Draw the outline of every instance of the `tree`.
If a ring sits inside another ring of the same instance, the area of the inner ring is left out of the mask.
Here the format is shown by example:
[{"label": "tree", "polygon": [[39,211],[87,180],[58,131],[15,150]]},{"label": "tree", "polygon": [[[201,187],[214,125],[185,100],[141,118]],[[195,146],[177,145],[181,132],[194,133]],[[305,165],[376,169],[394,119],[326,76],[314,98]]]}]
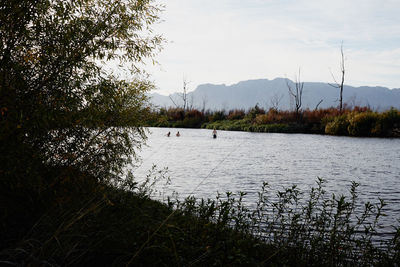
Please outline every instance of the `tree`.
[{"label": "tree", "polygon": [[304,82],[301,82],[300,75],[300,68],[298,73],[299,74],[295,76],[294,88],[289,82],[287,78],[286,80],[286,84],[289,91],[289,96],[294,100],[296,116],[299,120],[301,115],[302,100],[302,96],[303,92]]},{"label": "tree", "polygon": [[[135,149],[141,145],[146,136],[141,124],[148,110],[146,92],[154,86],[143,77],[140,67],[144,59],[154,57],[162,42],[162,37],[152,33],[151,25],[157,21],[160,7],[151,0],[19,0],[1,1],[0,8],[0,106],[2,111],[0,125],[1,171],[16,172],[29,168],[28,164],[34,157],[40,162],[53,166],[73,167],[102,179],[116,178],[123,168],[135,155]],[[103,66],[117,62],[120,68],[129,69],[132,77],[128,80],[120,80]]]},{"label": "tree", "polygon": [[334,84],[330,84],[332,87],[340,89],[339,102],[339,110],[341,114],[343,110],[343,92],[345,77],[345,61],[343,48],[343,44],[342,42],[341,49],[341,59],[340,66],[341,76],[340,83],[336,80],[335,76],[331,73],[333,79],[335,83]]},{"label": "tree", "polygon": [[206,110],[206,106],[207,104],[208,98],[206,94],[205,93],[202,97],[202,103],[201,112],[204,114]]},{"label": "tree", "polygon": [[321,99],[317,104],[314,110],[318,110],[319,105],[323,102],[323,99]]},{"label": "tree", "polygon": [[284,96],[283,94],[279,94],[278,92],[275,92],[271,98],[270,101],[271,108],[275,110],[279,110],[279,107],[280,103]]},{"label": "tree", "polygon": [[[185,114],[188,109],[192,109],[193,107],[193,94],[191,97],[191,101],[189,101],[188,96],[187,87],[189,82],[188,82],[186,77],[183,77],[183,82],[182,93],[178,93],[179,98],[183,99],[182,100],[182,108]],[[175,101],[170,95],[169,97],[170,99],[177,108],[179,108],[179,104],[178,106],[176,99]]]}]

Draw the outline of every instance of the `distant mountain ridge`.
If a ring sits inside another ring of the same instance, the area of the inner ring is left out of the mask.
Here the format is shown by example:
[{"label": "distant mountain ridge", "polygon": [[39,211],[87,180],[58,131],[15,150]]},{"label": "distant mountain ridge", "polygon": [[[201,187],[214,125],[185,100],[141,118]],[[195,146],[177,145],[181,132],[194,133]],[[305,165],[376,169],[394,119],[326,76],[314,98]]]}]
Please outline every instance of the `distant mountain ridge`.
[{"label": "distant mountain ridge", "polygon": [[[236,84],[228,86],[224,84],[219,85],[211,84],[204,84],[200,85],[192,92],[188,93],[188,101],[191,106],[198,109],[212,110],[231,109],[247,109],[253,107],[257,104],[260,106],[268,109],[279,102],[278,109],[290,109],[292,106],[288,91],[287,84],[294,85],[293,81],[285,78],[277,78],[272,80],[262,79],[242,81]],[[391,89],[383,87],[374,87],[366,86],[356,87],[344,85],[343,94],[343,103],[352,106],[367,106],[380,111],[389,109],[391,107],[400,108],[400,89]],[[302,108],[314,109],[321,100],[320,108],[338,107],[339,89],[333,87],[327,83],[315,82],[304,82],[303,97],[303,104]],[[173,107],[176,105],[181,106],[183,102],[178,92],[167,96],[154,93],[150,95],[152,103],[158,107]]]}]

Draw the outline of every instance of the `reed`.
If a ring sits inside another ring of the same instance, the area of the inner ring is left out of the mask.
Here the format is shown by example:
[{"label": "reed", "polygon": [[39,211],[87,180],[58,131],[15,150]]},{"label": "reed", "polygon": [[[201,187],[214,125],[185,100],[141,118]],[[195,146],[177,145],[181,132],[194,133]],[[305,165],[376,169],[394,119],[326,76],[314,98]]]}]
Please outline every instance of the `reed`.
[{"label": "reed", "polygon": [[[53,167],[44,178],[47,183],[46,190],[37,191],[28,185],[16,187],[1,187],[1,201],[9,205],[1,207],[1,230],[0,263],[6,265],[55,266],[61,265],[132,266],[323,266],[396,266],[400,259],[400,231],[398,227],[393,229],[389,239],[380,240],[380,218],[384,216],[385,202],[381,200],[377,203],[360,203],[358,199],[358,183],[352,183],[348,195],[340,196],[328,193],[325,188],[325,180],[318,179],[314,188],[307,192],[301,192],[295,185],[276,192],[265,182],[261,187],[256,203],[248,204],[245,192],[219,194],[213,199],[197,199],[191,196],[183,200],[170,197],[164,203],[152,200],[150,196],[154,193],[156,182],[165,181],[165,172],[153,168],[143,182],[136,182],[133,176],[107,183],[100,181],[77,170],[58,170]],[[56,181],[51,177],[62,172],[62,177],[58,175]]]},{"label": "reed", "polygon": [[227,227],[246,235],[250,235],[258,241],[272,248],[275,252],[268,261],[274,262],[280,265],[299,266],[393,266],[400,261],[400,232],[399,227],[393,227],[393,232],[387,233],[387,239],[381,240],[382,235],[379,221],[384,214],[385,202],[381,199],[376,203],[358,203],[358,183],[352,182],[348,195],[328,194],[325,188],[323,179],[318,178],[316,186],[306,193],[301,191],[295,186],[278,191],[275,195],[271,193],[268,184],[264,183],[258,195],[258,200],[254,208],[245,205],[244,198],[246,193],[240,192],[235,195],[230,192],[226,193],[225,197],[218,195],[215,200],[196,200],[191,196],[181,203],[176,203],[176,208],[184,214],[195,216],[203,221],[210,221],[221,227]]}]

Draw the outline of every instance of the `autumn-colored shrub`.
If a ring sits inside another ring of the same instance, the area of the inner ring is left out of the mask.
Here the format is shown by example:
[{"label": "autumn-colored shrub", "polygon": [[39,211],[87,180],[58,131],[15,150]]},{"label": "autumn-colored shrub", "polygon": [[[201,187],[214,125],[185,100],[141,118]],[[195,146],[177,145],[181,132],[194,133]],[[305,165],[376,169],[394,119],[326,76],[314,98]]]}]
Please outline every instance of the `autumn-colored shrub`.
[{"label": "autumn-colored shrub", "polygon": [[216,111],[209,117],[209,121],[212,122],[221,120],[225,120],[226,119],[226,115],[224,110],[219,110],[221,111]]},{"label": "autumn-colored shrub", "polygon": [[297,118],[295,112],[291,111],[280,111],[270,108],[266,114],[262,113],[255,116],[254,122],[259,125],[262,124],[268,124],[285,123],[289,123],[296,122]]},{"label": "autumn-colored shrub", "polygon": [[238,109],[234,109],[236,110],[230,110],[227,117],[228,120],[237,120],[242,119],[244,118],[246,114],[244,110]]},{"label": "autumn-colored shrub", "polygon": [[335,117],[334,118],[334,119],[326,124],[325,131],[326,134],[333,135],[348,135],[348,129],[349,123],[347,117],[347,115],[343,115]]},{"label": "autumn-colored shrub", "polygon": [[352,112],[349,116],[348,120],[349,122],[348,131],[349,135],[356,136],[369,136],[373,135],[372,130],[376,127],[377,119],[378,121],[378,116],[376,113],[372,112],[361,112],[363,113]]},{"label": "autumn-colored shrub", "polygon": [[295,113],[297,112],[291,111],[278,111],[277,113],[273,112],[270,111],[269,114],[271,116],[271,120],[273,120],[277,122],[278,123],[287,123],[296,122],[298,117],[297,118],[298,114]]},{"label": "autumn-colored shrub", "polygon": [[169,108],[167,111],[168,116],[169,120],[175,121],[179,120],[183,120],[185,116],[185,113],[183,109],[181,108]]},{"label": "autumn-colored shrub", "polygon": [[334,108],[327,108],[329,109],[325,109],[311,110],[307,109],[303,111],[303,118],[304,122],[309,123],[321,123],[322,120],[326,117],[334,117],[340,115],[340,113],[338,109]]},{"label": "autumn-colored shrub", "polygon": [[395,132],[399,131],[400,127],[400,112],[393,108],[389,110],[380,114],[379,113],[378,119],[375,126],[372,130],[372,134],[376,136],[395,136],[396,134]]},{"label": "autumn-colored shrub", "polygon": [[265,110],[264,109],[259,107],[257,103],[254,108],[249,109],[249,110],[246,115],[246,118],[250,120],[254,120],[258,114],[265,114]]},{"label": "autumn-colored shrub", "polygon": [[369,112],[372,110],[368,107],[364,106],[365,107],[356,106],[354,107],[353,107],[352,111],[355,112],[361,113],[362,112]]},{"label": "autumn-colored shrub", "polygon": [[268,117],[268,114],[260,114],[258,115],[257,115],[255,119],[255,123],[259,125],[261,124],[265,124],[270,123],[270,121]]},{"label": "autumn-colored shrub", "polygon": [[204,117],[203,113],[199,111],[194,109],[187,112],[183,121],[183,125],[186,127],[194,128],[195,127],[200,127],[203,121],[204,121]]}]

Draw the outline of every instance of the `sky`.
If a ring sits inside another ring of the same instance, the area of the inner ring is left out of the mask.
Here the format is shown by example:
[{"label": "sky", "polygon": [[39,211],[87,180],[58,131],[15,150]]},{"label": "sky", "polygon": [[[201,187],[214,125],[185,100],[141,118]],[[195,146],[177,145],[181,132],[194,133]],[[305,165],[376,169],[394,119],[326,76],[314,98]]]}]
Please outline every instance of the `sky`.
[{"label": "sky", "polygon": [[333,82],[332,74],[340,80],[340,48],[342,44],[345,56],[346,84],[354,86],[381,86],[400,89],[400,0],[235,0],[160,0],[156,3],[164,4],[165,8],[161,15],[162,22],[154,26],[155,32],[163,35],[166,41],[161,52],[155,57],[159,64],[146,67],[157,87],[156,92],[165,95],[182,90],[183,79],[187,80],[189,92],[193,90],[200,84],[209,83],[231,85],[243,80],[256,79],[271,79],[282,77],[294,80],[296,73],[301,69],[301,80],[307,82]]}]

